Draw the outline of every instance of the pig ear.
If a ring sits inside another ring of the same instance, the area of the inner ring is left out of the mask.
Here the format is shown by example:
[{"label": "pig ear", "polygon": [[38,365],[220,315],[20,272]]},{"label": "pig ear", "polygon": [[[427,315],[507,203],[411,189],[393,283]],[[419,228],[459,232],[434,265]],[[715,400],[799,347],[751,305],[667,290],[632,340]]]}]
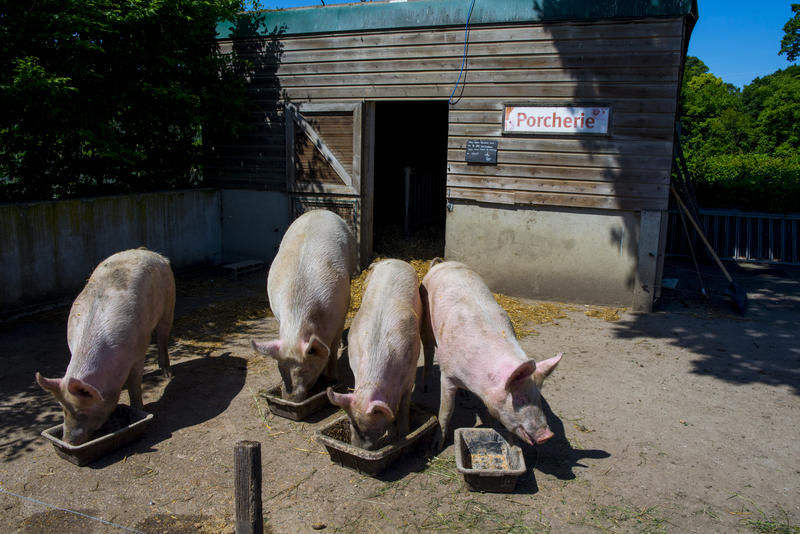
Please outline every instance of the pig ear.
[{"label": "pig ear", "polygon": [[549,376],[559,363],[564,353],[558,353],[555,357],[539,362],[536,366],[536,370],[534,374],[534,380],[537,386],[541,387],[544,380],[547,376]]},{"label": "pig ear", "polygon": [[346,393],[342,394],[335,392],[331,387],[327,387],[327,395],[329,400],[333,405],[337,406],[346,410],[350,407],[353,401],[353,393]]},{"label": "pig ear", "polygon": [[308,342],[305,342],[302,348],[305,356],[319,356],[327,359],[330,353],[330,349],[328,345],[323,342],[318,336],[312,334]]},{"label": "pig ear", "polygon": [[67,389],[73,396],[102,402],[104,400],[102,394],[93,386],[81,380],[74,378],[69,378],[67,385]]},{"label": "pig ear", "polygon": [[510,391],[519,385],[523,381],[531,376],[536,369],[536,363],[532,360],[527,360],[519,365],[511,374],[506,381],[505,386],[506,391]]},{"label": "pig ear", "polygon": [[368,414],[378,413],[382,413],[388,417],[388,418],[393,419],[394,415],[392,410],[386,402],[378,400],[372,400],[369,405],[366,412]]},{"label": "pig ear", "polygon": [[280,340],[275,340],[267,342],[258,342],[254,340],[251,340],[251,346],[255,352],[263,355],[272,357],[277,359],[280,353],[281,344]]},{"label": "pig ear", "polygon": [[55,394],[60,391],[62,379],[60,378],[52,379],[54,378],[48,378],[41,376],[39,372],[36,372],[35,378],[40,387],[46,391]]}]

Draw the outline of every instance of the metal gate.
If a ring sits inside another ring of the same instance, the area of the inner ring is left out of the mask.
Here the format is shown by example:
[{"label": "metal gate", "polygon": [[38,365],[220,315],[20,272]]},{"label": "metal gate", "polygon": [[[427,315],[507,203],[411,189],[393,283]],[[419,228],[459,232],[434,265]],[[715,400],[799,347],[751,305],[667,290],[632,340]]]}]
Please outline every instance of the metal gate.
[{"label": "metal gate", "polygon": [[[778,264],[800,265],[800,214],[771,214],[744,212],[732,210],[700,210],[700,218],[698,222],[712,246],[721,258],[750,262]],[[690,255],[690,251],[680,217],[677,210],[669,210],[669,216],[666,249],[666,254],[679,255]],[[695,251],[703,249],[694,229],[690,227],[690,234]]]}]

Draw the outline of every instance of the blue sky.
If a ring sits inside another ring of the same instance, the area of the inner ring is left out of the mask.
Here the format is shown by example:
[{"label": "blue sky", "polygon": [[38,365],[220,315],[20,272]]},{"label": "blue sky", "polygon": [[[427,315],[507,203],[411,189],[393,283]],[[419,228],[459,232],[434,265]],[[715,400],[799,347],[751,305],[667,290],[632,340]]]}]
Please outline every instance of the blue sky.
[{"label": "blue sky", "polygon": [[[761,77],[790,66],[784,55],[778,55],[784,25],[792,16],[791,3],[799,0],[698,0],[700,16],[691,38],[688,53],[701,59],[714,75],[741,88],[757,77]],[[260,0],[261,5],[266,9],[321,5],[321,0]],[[354,0],[325,0],[325,4],[346,3]],[[467,7],[469,0],[464,0]],[[476,0],[487,2],[492,0]]]},{"label": "blue sky", "polygon": [[784,34],[783,26],[793,15],[791,8],[792,0],[698,0],[699,19],[691,37],[688,54],[697,57],[709,67],[711,73],[739,87],[748,84],[756,77],[767,75],[791,65],[784,55],[778,55],[781,40]]}]

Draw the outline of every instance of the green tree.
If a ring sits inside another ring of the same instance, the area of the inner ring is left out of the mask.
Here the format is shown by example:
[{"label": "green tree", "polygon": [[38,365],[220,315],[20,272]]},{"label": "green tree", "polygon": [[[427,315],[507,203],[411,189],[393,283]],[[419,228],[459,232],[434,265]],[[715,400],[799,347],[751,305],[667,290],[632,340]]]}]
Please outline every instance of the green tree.
[{"label": "green tree", "polygon": [[792,66],[761,78],[757,78],[742,90],[742,98],[748,113],[753,119],[755,137],[754,152],[781,157],[792,157],[800,153],[800,66]]},{"label": "green tree", "polygon": [[794,15],[784,26],[784,36],[782,39],[779,54],[786,54],[788,61],[793,62],[800,56],[800,4],[794,3],[790,5]]},{"label": "green tree", "polygon": [[800,66],[794,66],[754,80],[741,91],[710,73],[708,67],[697,58],[688,57],[686,63],[681,96],[681,140],[700,205],[707,207],[722,207],[764,211],[796,211],[800,203],[800,87]]},{"label": "green tree", "polygon": [[699,75],[704,74],[709,72],[709,68],[698,58],[694,56],[687,56],[686,59],[684,69],[684,82]]},{"label": "green tree", "polygon": [[196,185],[202,181],[204,127],[233,134],[239,124],[233,119],[244,105],[243,81],[233,75],[234,67],[216,48],[214,26],[221,19],[232,19],[245,7],[241,0],[40,0],[30,3],[11,0],[0,1],[0,200],[44,199],[110,192],[130,192]]},{"label": "green tree", "polygon": [[708,67],[696,57],[687,57],[681,93],[681,112],[682,140],[687,157],[691,159],[729,153],[736,153],[746,150],[750,143],[750,119],[744,111],[739,89],[708,72]]}]

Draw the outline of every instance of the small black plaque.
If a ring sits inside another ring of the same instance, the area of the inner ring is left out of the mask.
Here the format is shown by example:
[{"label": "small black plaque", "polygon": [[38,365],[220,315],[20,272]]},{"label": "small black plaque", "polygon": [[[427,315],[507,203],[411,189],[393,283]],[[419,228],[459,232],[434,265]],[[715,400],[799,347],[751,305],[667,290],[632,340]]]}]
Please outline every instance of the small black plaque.
[{"label": "small black plaque", "polygon": [[471,163],[497,164],[497,141],[483,140],[467,140],[465,161]]}]

